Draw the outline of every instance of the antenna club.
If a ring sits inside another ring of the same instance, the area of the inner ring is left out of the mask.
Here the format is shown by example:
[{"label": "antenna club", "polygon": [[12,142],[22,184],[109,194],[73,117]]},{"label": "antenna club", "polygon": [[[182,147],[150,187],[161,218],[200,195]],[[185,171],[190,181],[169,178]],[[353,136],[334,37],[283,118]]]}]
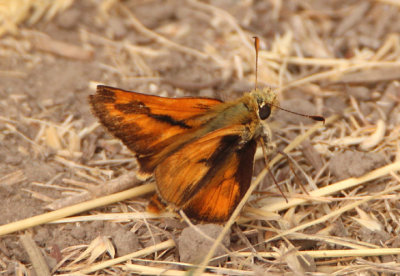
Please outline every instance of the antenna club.
[{"label": "antenna club", "polygon": [[258,76],[258,59],[259,43],[259,38],[256,36],[253,37],[254,40],[254,44],[256,56],[255,71],[255,90],[257,90]]}]

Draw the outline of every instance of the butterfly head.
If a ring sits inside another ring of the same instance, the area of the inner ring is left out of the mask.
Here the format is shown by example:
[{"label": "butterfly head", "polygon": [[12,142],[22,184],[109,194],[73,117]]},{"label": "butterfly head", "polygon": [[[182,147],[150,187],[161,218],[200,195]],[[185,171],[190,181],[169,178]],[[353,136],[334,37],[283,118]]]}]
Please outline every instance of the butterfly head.
[{"label": "butterfly head", "polygon": [[258,115],[261,120],[264,120],[268,118],[271,114],[272,109],[276,106],[276,94],[274,90],[270,88],[266,87],[267,88],[253,90],[250,94],[258,111]]}]

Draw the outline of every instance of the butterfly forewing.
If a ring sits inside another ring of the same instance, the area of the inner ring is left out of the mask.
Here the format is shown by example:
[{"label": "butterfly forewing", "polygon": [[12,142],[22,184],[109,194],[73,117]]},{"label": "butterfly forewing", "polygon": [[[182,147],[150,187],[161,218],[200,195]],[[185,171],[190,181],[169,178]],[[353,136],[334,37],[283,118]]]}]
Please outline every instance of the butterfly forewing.
[{"label": "butterfly forewing", "polygon": [[[106,86],[98,86],[96,95],[90,96],[90,100],[94,113],[99,117],[102,124],[113,134],[118,138],[131,150],[136,154],[143,173],[152,173],[156,165],[169,153],[165,150],[168,146],[169,150],[179,147],[177,143],[174,148],[171,145],[183,140],[181,134],[188,136],[204,123],[205,118],[201,116],[209,111],[211,107],[221,104],[221,101],[215,99],[201,98],[167,98],[147,95]],[[159,156],[162,152],[163,156]]]}]

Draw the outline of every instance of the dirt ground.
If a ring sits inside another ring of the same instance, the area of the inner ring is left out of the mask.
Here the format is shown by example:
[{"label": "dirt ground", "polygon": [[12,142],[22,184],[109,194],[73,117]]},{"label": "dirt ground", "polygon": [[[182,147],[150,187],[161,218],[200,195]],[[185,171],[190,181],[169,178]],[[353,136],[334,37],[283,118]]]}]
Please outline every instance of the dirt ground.
[{"label": "dirt ground", "polygon": [[[34,19],[41,9],[38,3],[29,6],[23,20],[11,28],[8,20],[15,18],[17,11],[11,8],[1,15],[0,24],[7,27],[0,39],[0,197],[2,204],[0,226],[48,212],[53,203],[76,197],[88,191],[91,198],[97,186],[135,171],[136,165],[132,154],[100,126],[90,110],[88,95],[93,94],[98,83],[163,96],[202,96],[231,100],[254,88],[255,60],[252,38],[255,34],[262,40],[257,85],[278,88],[280,107],[297,112],[322,115],[328,120],[324,127],[319,122],[317,130],[290,153],[290,162],[284,158],[270,169],[289,200],[310,200],[288,206],[269,176],[264,178],[251,198],[239,221],[223,241],[229,255],[210,263],[209,273],[232,275],[255,275],[296,273],[357,274],[367,271],[399,273],[400,225],[398,187],[400,114],[400,30],[399,3],[389,1],[238,1],[223,0],[207,1],[84,1],[72,1],[63,9],[52,6],[42,7],[43,15]],[[199,234],[177,216],[131,219],[111,217],[120,213],[145,213],[148,194],[76,214],[91,216],[64,223],[45,224],[0,236],[0,275],[34,275],[39,273],[22,237],[33,240],[33,248],[39,248],[53,274],[81,273],[88,274],[97,271],[98,275],[132,275],[136,273],[155,274],[190,269],[183,263],[199,263],[210,247],[208,239],[197,241]],[[280,110],[269,121],[278,148],[282,150],[296,138],[316,124],[312,120]],[[86,268],[169,240],[178,244],[147,253],[89,272]],[[296,251],[309,250],[319,252],[338,249],[365,250],[353,254],[324,257],[309,255],[304,259],[297,256]],[[329,194],[307,194],[298,186],[300,181],[308,191],[319,191],[342,180],[342,186]],[[199,228],[215,239],[222,226],[200,224]],[[257,160],[254,176],[263,171],[263,161]],[[370,253],[383,248],[394,250],[387,253]],[[285,237],[264,241],[286,231]],[[161,270],[151,272],[144,270],[147,265]],[[232,253],[240,250],[249,252],[249,256]],[[228,253],[220,247],[217,256]],[[270,203],[282,205],[273,210]],[[274,256],[261,255],[272,251]]]}]

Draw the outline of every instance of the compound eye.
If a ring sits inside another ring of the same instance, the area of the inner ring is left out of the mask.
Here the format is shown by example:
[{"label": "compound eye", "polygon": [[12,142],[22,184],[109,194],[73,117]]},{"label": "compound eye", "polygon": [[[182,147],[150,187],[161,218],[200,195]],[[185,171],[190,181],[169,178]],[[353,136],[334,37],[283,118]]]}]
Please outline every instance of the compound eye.
[{"label": "compound eye", "polygon": [[268,105],[266,104],[260,107],[259,108],[259,117],[263,120],[267,119],[270,116],[271,112],[271,107]]}]

